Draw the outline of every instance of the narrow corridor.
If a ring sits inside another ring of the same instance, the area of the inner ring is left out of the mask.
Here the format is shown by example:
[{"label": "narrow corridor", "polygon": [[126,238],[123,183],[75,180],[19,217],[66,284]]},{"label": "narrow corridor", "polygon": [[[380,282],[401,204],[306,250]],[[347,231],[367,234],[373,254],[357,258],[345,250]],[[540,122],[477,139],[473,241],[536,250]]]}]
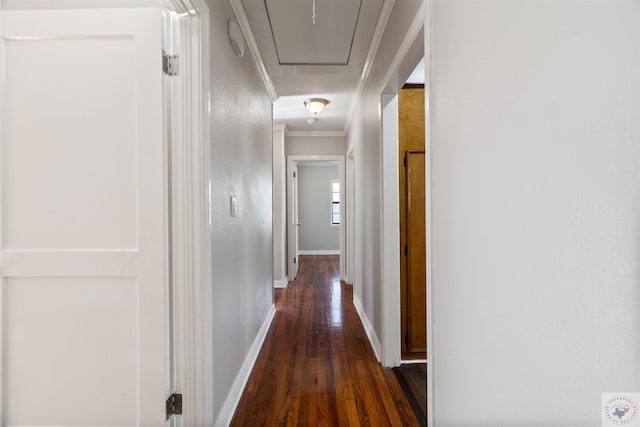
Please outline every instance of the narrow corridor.
[{"label": "narrow corridor", "polygon": [[237,409],[231,426],[318,425],[328,426],[349,425],[392,426],[418,426],[417,421],[392,371],[383,369],[377,361],[352,301],[352,287],[339,280],[339,256],[302,256],[300,260],[300,268],[297,280],[276,293],[276,315]]}]

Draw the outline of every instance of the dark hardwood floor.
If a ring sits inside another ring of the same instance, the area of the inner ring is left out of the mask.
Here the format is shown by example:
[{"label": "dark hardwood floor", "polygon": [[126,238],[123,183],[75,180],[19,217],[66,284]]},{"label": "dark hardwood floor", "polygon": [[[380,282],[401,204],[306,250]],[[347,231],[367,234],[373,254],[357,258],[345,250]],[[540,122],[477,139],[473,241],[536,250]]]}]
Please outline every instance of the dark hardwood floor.
[{"label": "dark hardwood floor", "polygon": [[352,302],[352,287],[339,280],[339,261],[337,256],[302,256],[300,260],[300,268],[297,280],[289,283],[287,288],[276,293],[276,315],[232,421],[231,426],[278,426],[283,425],[326,426],[420,426],[392,370],[383,369],[377,361]]},{"label": "dark hardwood floor", "polygon": [[426,363],[418,363],[414,364],[405,364],[392,370],[394,372],[409,402],[413,408],[420,425],[426,427],[426,373],[427,375]]}]

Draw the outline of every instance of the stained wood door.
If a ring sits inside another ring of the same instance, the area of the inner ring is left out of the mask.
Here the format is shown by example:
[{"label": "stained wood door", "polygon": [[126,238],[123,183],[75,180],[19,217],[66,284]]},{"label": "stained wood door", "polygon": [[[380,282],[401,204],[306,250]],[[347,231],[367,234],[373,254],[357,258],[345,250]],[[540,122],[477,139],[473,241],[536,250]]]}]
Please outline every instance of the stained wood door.
[{"label": "stained wood door", "polygon": [[398,97],[398,130],[399,152],[400,237],[401,279],[401,331],[402,335],[401,354],[402,359],[426,359],[426,239],[425,216],[425,160],[424,85],[410,85],[400,90]]},{"label": "stained wood door", "polygon": [[0,155],[1,175],[0,198],[0,319],[2,425],[160,426],[165,424],[164,406],[167,375],[167,215],[165,183],[165,150],[163,144],[163,116],[160,9],[0,11],[0,32],[2,73]]},{"label": "stained wood door", "polygon": [[406,353],[421,356],[426,352],[426,266],[425,185],[425,151],[407,151],[405,156],[406,190],[406,249],[405,253],[406,263],[406,288],[405,311],[407,319],[406,334]]}]

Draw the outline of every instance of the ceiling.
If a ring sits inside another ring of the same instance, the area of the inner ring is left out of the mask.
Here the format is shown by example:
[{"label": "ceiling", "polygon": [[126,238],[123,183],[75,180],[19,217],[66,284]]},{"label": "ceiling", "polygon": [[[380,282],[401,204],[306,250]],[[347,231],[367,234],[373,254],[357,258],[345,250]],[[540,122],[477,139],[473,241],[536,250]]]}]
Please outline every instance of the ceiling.
[{"label": "ceiling", "polygon": [[[359,93],[372,62],[391,8],[391,0],[315,0],[315,25],[313,17],[314,0],[231,0],[250,47],[257,52],[258,65],[274,99],[274,124],[286,124],[289,132],[315,132],[341,134],[345,132],[349,116],[354,110],[354,96]],[[311,97],[321,97],[330,100],[330,104],[317,116],[319,120],[312,126],[306,121],[314,116],[304,108],[304,100]]]}]

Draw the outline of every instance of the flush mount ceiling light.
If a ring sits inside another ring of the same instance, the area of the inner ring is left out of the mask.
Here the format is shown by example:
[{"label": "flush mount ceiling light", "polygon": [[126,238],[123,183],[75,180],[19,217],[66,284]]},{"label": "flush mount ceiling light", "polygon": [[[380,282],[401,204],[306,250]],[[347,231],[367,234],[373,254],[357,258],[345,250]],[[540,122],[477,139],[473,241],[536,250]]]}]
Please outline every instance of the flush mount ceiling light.
[{"label": "flush mount ceiling light", "polygon": [[320,113],[330,101],[323,98],[310,98],[306,100],[305,99],[304,104],[308,111],[314,114]]}]

